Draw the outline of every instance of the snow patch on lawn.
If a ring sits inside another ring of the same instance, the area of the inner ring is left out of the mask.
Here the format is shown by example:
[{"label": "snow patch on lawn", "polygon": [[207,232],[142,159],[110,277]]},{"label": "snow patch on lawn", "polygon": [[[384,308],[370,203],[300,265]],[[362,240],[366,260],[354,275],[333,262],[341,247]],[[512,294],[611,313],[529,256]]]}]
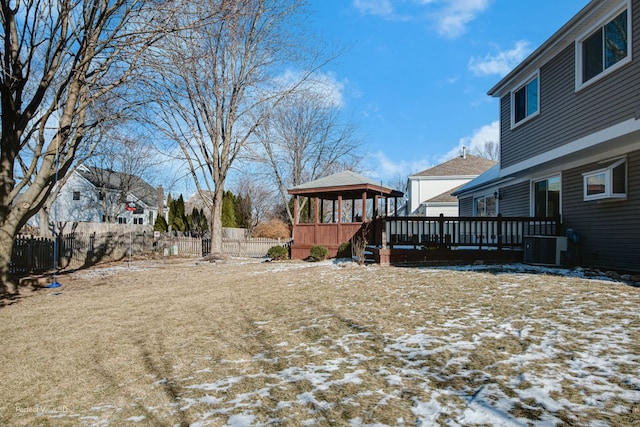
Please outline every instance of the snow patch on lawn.
[{"label": "snow patch on lawn", "polygon": [[[358,407],[360,398],[377,399],[377,408],[402,399],[409,399],[414,419],[396,419],[394,425],[432,425],[443,422],[452,426],[487,424],[497,426],[557,425],[579,421],[591,412],[627,414],[640,408],[640,355],[631,333],[637,338],[640,315],[636,305],[626,300],[624,288],[607,298],[617,298],[619,303],[613,311],[600,309],[598,292],[577,301],[572,295],[564,295],[564,304],[547,315],[523,313],[516,317],[495,319],[489,308],[492,298],[511,298],[536,291],[529,282],[543,275],[563,277],[584,277],[584,271],[514,264],[498,266],[492,265],[421,268],[420,273],[436,275],[443,270],[508,274],[495,291],[487,290],[482,301],[459,307],[438,307],[450,320],[438,325],[427,317],[414,330],[380,334],[351,331],[329,341],[322,331],[330,327],[332,315],[315,317],[307,324],[300,324],[290,330],[292,340],[276,342],[270,350],[279,356],[262,352],[241,360],[208,360],[203,363],[238,365],[237,374],[203,382],[213,372],[209,366],[194,370],[191,377],[181,379],[185,392],[177,397],[180,411],[201,407],[199,420],[191,425],[257,426],[289,423],[308,425],[332,423],[322,415],[340,405]],[[339,286],[348,285],[339,262],[328,260],[320,262],[265,263],[265,268],[248,274],[260,274],[318,268]],[[504,342],[515,347],[490,348],[490,357],[481,368],[470,369],[472,359],[480,357],[480,350]],[[387,424],[365,422],[360,415],[346,421],[352,427],[383,426]],[[357,391],[335,402],[324,397],[347,387]],[[397,288],[389,291],[389,298],[408,297],[409,292],[425,292],[417,286],[402,294]],[[614,314],[625,318],[621,323],[602,326],[600,320]],[[279,400],[282,390],[301,390],[290,400]],[[295,336],[305,334],[319,337],[296,345]],[[270,418],[266,420],[260,410],[266,402],[271,402]],[[238,393],[233,392],[235,387],[247,383],[260,385]],[[256,328],[272,327],[272,321],[253,322]],[[374,356],[367,351],[374,345],[383,350]],[[145,416],[127,418],[131,422],[143,421]],[[414,388],[410,397],[402,397],[410,387]],[[313,357],[314,363],[297,363]],[[417,315],[416,311],[408,311],[406,315]],[[278,367],[270,371],[264,365]],[[279,368],[284,359],[287,367]]]}]

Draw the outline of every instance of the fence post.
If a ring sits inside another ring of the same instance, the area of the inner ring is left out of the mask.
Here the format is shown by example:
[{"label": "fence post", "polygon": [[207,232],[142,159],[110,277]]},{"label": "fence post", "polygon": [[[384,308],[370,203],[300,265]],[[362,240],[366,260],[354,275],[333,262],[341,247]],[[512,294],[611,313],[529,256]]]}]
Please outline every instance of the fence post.
[{"label": "fence post", "polygon": [[502,237],[502,214],[499,213],[497,216],[497,229],[498,227],[497,234],[497,249],[498,251],[502,251],[502,244],[503,246]]}]

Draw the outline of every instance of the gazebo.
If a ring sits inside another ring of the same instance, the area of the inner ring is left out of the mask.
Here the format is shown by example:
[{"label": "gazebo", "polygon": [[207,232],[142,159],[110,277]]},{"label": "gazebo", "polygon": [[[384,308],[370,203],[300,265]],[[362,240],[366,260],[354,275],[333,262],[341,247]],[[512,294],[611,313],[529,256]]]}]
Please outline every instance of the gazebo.
[{"label": "gazebo", "polygon": [[[309,256],[311,246],[322,245],[328,248],[330,257],[335,257],[341,244],[349,241],[359,233],[364,234],[368,241],[374,241],[376,230],[366,226],[373,223],[372,219],[393,214],[397,211],[398,198],[404,196],[402,192],[385,187],[380,183],[351,171],[345,171],[299,185],[288,190],[289,194],[294,196],[294,208],[293,241],[291,252],[291,259],[303,259]],[[388,202],[393,199],[393,206]]]}]

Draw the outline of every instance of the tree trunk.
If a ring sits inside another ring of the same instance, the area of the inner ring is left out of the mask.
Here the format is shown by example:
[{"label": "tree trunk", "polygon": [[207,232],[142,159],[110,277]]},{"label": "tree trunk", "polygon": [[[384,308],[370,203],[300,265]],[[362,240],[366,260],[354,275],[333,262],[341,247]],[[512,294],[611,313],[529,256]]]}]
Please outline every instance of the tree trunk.
[{"label": "tree trunk", "polygon": [[222,253],[222,207],[223,191],[216,190],[214,194],[214,199],[211,208],[211,253]]},{"label": "tree trunk", "polygon": [[10,270],[13,242],[17,232],[16,227],[9,223],[5,222],[0,228],[0,234],[3,238],[0,238],[0,300],[4,298],[10,298],[15,297],[18,293],[18,282],[17,277],[11,275]]},{"label": "tree trunk", "polygon": [[49,238],[53,238],[53,233],[49,223],[50,217],[49,213],[51,208],[51,203],[47,202],[38,213],[39,219],[39,233],[41,237]]}]

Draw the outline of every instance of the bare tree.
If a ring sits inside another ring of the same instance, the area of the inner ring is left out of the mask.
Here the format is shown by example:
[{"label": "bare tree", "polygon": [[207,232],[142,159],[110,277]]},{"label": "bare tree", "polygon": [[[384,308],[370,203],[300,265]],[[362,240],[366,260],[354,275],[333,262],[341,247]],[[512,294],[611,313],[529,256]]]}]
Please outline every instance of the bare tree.
[{"label": "bare tree", "polygon": [[488,140],[483,143],[474,147],[473,150],[476,155],[495,161],[499,161],[500,157],[500,144],[497,142]]},{"label": "bare tree", "polygon": [[143,135],[136,135],[132,132],[122,133],[117,132],[109,134],[108,143],[98,145],[89,159],[84,164],[88,166],[86,174],[88,178],[97,185],[99,195],[95,200],[104,216],[106,222],[115,222],[119,215],[124,212],[126,203],[133,200],[128,200],[129,194],[146,195],[148,199],[155,198],[156,192],[145,183],[154,172],[154,168],[158,165],[160,161],[153,147],[149,146]]},{"label": "bare tree", "polygon": [[287,188],[346,169],[356,169],[361,158],[359,153],[360,141],[355,135],[354,126],[343,119],[339,106],[328,92],[322,87],[324,83],[319,83],[320,87],[310,84],[290,95],[278,105],[258,129],[256,133],[261,149],[257,153],[257,158],[268,166],[273,179],[277,186],[282,201],[285,206],[290,223],[294,224],[292,209],[288,201]]},{"label": "bare tree", "polygon": [[[93,107],[97,101],[109,96],[115,101],[126,98],[127,94],[120,90],[135,73],[139,56],[157,37],[151,29],[157,24],[157,17],[166,17],[162,1],[110,0],[97,1],[69,0],[42,0],[20,1],[0,0],[2,37],[0,88],[2,111],[2,126],[0,162],[0,297],[17,293],[16,280],[9,274],[13,240],[20,229],[44,204],[55,185],[56,177],[63,177],[69,171],[86,136],[105,119]],[[150,2],[154,8],[145,8]]]},{"label": "bare tree", "polygon": [[384,184],[388,187],[392,189],[401,191],[406,193],[408,182],[408,177],[406,174],[396,173],[388,178],[386,183]]},{"label": "bare tree", "polygon": [[257,174],[251,173],[247,173],[239,176],[233,186],[235,193],[249,199],[251,203],[251,229],[256,226],[259,222],[266,220],[273,212],[275,204],[273,187],[264,182],[262,179],[256,179]]},{"label": "bare tree", "polygon": [[[232,165],[263,118],[256,111],[269,111],[284,95],[273,91],[273,82],[278,72],[282,74],[284,64],[298,60],[306,53],[295,41],[299,39],[291,33],[301,21],[297,19],[304,0],[198,0],[183,2],[180,26],[186,29],[164,40],[161,55],[163,60],[155,64],[157,75],[151,86],[158,103],[153,119],[169,140],[179,145],[187,162],[198,191],[209,204],[211,216],[212,252],[220,252],[222,245],[222,201],[226,179]],[[302,78],[312,72],[307,71]]]}]

